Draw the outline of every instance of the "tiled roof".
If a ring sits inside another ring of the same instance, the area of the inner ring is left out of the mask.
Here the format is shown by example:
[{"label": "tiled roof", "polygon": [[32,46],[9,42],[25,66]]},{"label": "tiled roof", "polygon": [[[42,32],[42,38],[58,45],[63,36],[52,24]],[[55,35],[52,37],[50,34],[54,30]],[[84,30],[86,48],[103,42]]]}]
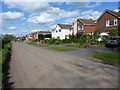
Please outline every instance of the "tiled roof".
[{"label": "tiled roof", "polygon": [[81,21],[83,24],[88,25],[95,25],[95,20],[85,19],[78,18],[77,20]]},{"label": "tiled roof", "polygon": [[118,12],[113,11],[109,10],[106,9],[106,12],[110,12],[110,13],[115,15],[118,16]]},{"label": "tiled roof", "polygon": [[72,27],[72,25],[64,24],[57,24],[59,25],[61,29],[71,29]]}]

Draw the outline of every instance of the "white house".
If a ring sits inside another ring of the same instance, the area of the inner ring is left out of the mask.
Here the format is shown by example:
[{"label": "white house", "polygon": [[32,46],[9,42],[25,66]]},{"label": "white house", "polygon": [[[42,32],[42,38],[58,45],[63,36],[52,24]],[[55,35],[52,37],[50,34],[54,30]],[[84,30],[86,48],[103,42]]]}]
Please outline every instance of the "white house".
[{"label": "white house", "polygon": [[72,25],[63,24],[59,24],[54,28],[56,29],[52,30],[51,34],[52,32],[52,38],[57,39],[62,39],[60,40],[67,38],[68,39],[70,34],[71,36],[73,32],[72,31]]}]

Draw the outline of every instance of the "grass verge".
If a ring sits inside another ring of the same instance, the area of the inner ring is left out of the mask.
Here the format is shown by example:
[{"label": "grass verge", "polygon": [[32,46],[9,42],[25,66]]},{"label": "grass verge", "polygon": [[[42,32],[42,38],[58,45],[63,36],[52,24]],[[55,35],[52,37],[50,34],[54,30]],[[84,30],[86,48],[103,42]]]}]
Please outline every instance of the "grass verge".
[{"label": "grass verge", "polygon": [[77,50],[73,48],[60,47],[48,47],[48,49],[51,49],[59,51],[66,51],[73,50]]},{"label": "grass verge", "polygon": [[49,45],[37,44],[35,45],[34,46],[40,47],[44,47]]},{"label": "grass verge", "polygon": [[120,55],[111,54],[107,53],[102,53],[94,55],[91,57],[98,59],[111,63],[116,64],[120,64]]},{"label": "grass verge", "polygon": [[5,48],[1,50],[0,55],[0,59],[1,57],[0,61],[0,65],[2,65],[2,75],[1,73],[2,77],[2,82],[1,86],[2,84],[2,89],[7,88],[5,87],[9,87],[7,86],[11,84],[8,84],[8,76],[9,72],[8,74],[9,66],[9,64],[11,56],[10,51],[11,53],[11,47],[12,43],[11,42],[7,44],[3,47]]}]

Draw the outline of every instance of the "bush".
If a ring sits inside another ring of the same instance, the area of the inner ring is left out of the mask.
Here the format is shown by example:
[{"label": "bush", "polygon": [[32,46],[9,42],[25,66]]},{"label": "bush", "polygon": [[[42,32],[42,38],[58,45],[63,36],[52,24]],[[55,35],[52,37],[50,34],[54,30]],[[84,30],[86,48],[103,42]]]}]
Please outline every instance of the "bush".
[{"label": "bush", "polygon": [[85,46],[86,46],[91,43],[90,39],[90,35],[86,34],[82,34],[80,38],[79,39],[79,43],[78,43],[80,48],[84,47]]},{"label": "bush", "polygon": [[55,41],[56,40],[51,38],[49,41],[49,44],[53,44]]},{"label": "bush", "polygon": [[61,42],[61,40],[59,39],[53,39],[51,38],[48,43],[50,44],[54,44],[59,42],[60,44]]},{"label": "bush", "polygon": [[57,40],[57,41],[54,42],[55,45],[57,45],[61,44],[61,42]]},{"label": "bush", "polygon": [[102,38],[103,41],[106,42],[108,41],[109,37],[108,35],[103,35]]},{"label": "bush", "polygon": [[66,43],[68,44],[73,43],[78,43],[79,40],[75,38],[70,38],[72,39],[63,39],[62,42],[63,43],[67,44]]},{"label": "bush", "polygon": [[49,43],[49,41],[50,40],[46,39],[45,38],[44,43]]}]

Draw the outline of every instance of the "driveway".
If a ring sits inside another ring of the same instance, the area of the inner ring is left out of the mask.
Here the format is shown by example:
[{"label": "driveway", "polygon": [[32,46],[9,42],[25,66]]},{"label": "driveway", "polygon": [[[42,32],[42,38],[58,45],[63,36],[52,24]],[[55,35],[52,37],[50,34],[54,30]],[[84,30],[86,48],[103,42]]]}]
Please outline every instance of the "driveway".
[{"label": "driveway", "polygon": [[97,62],[96,62],[80,57],[79,58],[74,55],[66,53],[55,51],[50,50],[43,48],[37,47],[33,47],[35,46],[24,44],[26,43],[14,42],[12,48],[12,58],[10,64],[10,69],[11,81],[14,81],[14,83],[13,87],[16,88],[113,88],[118,87],[118,68],[113,66],[108,65]]},{"label": "driveway", "polygon": [[[116,52],[112,50],[112,48],[103,47],[99,47],[85,48],[79,48],[75,47],[77,48],[73,47],[70,47],[66,46],[69,48],[74,48],[77,50],[66,51],[65,53],[64,51],[61,53],[64,53],[76,56],[77,57],[81,57],[91,59],[92,55],[94,55],[100,53],[105,53],[116,54],[120,54],[120,52]],[[50,47],[59,47],[57,46],[63,47],[67,47],[63,44],[59,44],[61,45],[53,45],[47,46]],[[43,48],[47,48],[48,47],[43,47]]]}]

